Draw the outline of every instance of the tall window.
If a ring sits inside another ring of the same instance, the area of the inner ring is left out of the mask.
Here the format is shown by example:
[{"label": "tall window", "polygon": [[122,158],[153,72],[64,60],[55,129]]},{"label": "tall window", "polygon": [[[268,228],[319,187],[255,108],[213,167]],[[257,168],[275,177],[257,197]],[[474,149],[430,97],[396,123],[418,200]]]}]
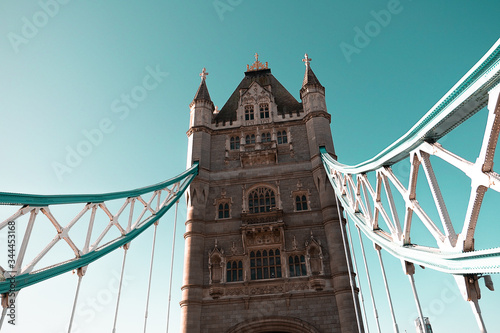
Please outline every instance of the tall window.
[{"label": "tall window", "polygon": [[244,281],[243,280],[243,265],[241,260],[239,261],[228,261],[226,267],[227,267],[226,274],[226,282]]},{"label": "tall window", "polygon": [[232,150],[236,150],[240,148],[240,140],[239,136],[235,136],[237,137],[231,137],[230,142],[230,149]]},{"label": "tall window", "polygon": [[247,144],[255,144],[255,135],[253,134],[249,135],[246,135],[245,142]]},{"label": "tall window", "polygon": [[262,135],[261,141],[264,142],[270,142],[271,140],[271,134],[268,132],[264,133]]},{"label": "tall window", "polygon": [[289,267],[290,277],[301,276],[306,276],[307,274],[305,259],[304,255],[296,255],[294,256],[289,256]]},{"label": "tall window", "polygon": [[251,251],[250,256],[250,264],[251,280],[265,279],[274,278],[282,278],[280,253],[279,249],[273,250],[272,248],[271,250]]},{"label": "tall window", "polygon": [[249,212],[251,213],[268,212],[276,206],[275,201],[275,193],[270,189],[265,187],[261,187],[254,190],[250,193],[248,198]]},{"label": "tall window", "polygon": [[254,120],[254,109],[253,105],[249,105],[245,106],[245,120]]},{"label": "tall window", "polygon": [[308,209],[307,202],[307,197],[304,195],[298,195],[295,197],[296,205],[296,211],[301,211],[306,210]]},{"label": "tall window", "polygon": [[229,216],[230,211],[229,208],[229,204],[227,203],[220,203],[218,207],[218,218],[221,219],[225,218],[229,218],[230,214]]},{"label": "tall window", "polygon": [[287,134],[286,130],[282,130],[284,131],[278,131],[277,136],[277,140],[278,144],[283,144],[288,142],[287,138]]},{"label": "tall window", "polygon": [[266,102],[265,104],[260,104],[259,108],[260,112],[260,118],[269,118],[269,106]]}]

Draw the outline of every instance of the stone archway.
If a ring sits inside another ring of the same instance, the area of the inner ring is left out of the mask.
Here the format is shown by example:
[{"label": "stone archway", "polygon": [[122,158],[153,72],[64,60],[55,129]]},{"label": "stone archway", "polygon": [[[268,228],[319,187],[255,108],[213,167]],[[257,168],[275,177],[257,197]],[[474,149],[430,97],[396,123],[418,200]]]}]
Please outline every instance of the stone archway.
[{"label": "stone archway", "polygon": [[298,318],[273,316],[271,317],[265,317],[258,319],[253,319],[247,320],[236,325],[229,329],[226,333],[322,333],[310,324]]}]

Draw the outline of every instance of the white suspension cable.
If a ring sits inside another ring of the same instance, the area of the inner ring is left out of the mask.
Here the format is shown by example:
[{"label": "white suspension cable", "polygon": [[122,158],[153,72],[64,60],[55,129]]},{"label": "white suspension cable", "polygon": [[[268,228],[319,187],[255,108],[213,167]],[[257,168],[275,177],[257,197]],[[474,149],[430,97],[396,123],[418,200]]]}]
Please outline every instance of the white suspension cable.
[{"label": "white suspension cable", "polygon": [[342,221],[342,216],[340,212],[340,204],[338,200],[336,195],[335,194],[339,221],[340,225],[342,234],[342,238],[345,252],[347,268],[348,268],[349,280],[351,288],[354,305],[356,314],[357,325],[358,327],[358,332],[363,332],[361,329],[361,325],[359,315],[359,311],[355,293],[351,270],[350,263],[346,241],[346,236],[344,231],[344,227]]},{"label": "white suspension cable", "polygon": [[419,315],[419,319],[422,326],[422,329],[426,332],[425,326],[424,319],[421,307],[417,293],[414,279],[413,274],[408,274],[414,297],[416,303],[417,309]]},{"label": "white suspension cable", "polygon": [[369,333],[369,329],[367,319],[364,302],[363,294],[361,289],[361,285],[359,277],[359,272],[355,255],[354,249],[352,246],[353,242],[352,240],[349,222],[348,218],[348,214],[345,214],[347,228],[347,232],[351,246],[350,248],[352,257],[353,258],[354,268],[356,272],[356,278],[359,290],[359,292],[361,303],[362,314],[365,328],[367,333]]},{"label": "white suspension cable", "polygon": [[394,333],[399,333],[399,331],[395,316],[391,298],[386,277],[385,271],[382,259],[381,252],[381,248],[376,245],[375,245],[379,260],[383,277],[385,287],[388,299],[391,315],[393,323]]},{"label": "white suspension cable", "polygon": [[479,327],[481,333],[487,333],[487,331],[482,317],[481,312],[478,301],[476,298],[475,300],[471,301],[469,301],[470,304],[475,317]]},{"label": "white suspension cable", "polygon": [[71,333],[74,316],[80,288],[83,275],[83,268],[79,268],[77,271],[78,276],[78,280],[77,287],[74,300],[73,307],[70,319],[69,327],[68,328],[68,333]]},{"label": "white suspension cable", "polygon": [[374,314],[375,319],[378,333],[381,333],[377,310],[371,282],[371,280],[367,263],[361,233],[358,227],[356,226],[358,233],[359,236],[361,249],[365,267],[365,272],[366,270],[368,284],[372,303]]},{"label": "white suspension cable", "polygon": [[145,312],[144,333],[146,333],[147,322],[148,312],[150,293],[150,291],[152,276],[153,263],[155,250],[155,244],[157,231],[158,221],[154,223],[154,233],[152,246],[152,250],[150,266],[149,278],[147,296],[146,308]]},{"label": "white suspension cable", "polygon": [[177,217],[179,200],[176,203],[175,211],[174,226],[173,231],[172,252],[171,258],[170,275],[169,288],[168,297],[167,318],[167,323],[166,332],[168,333],[169,329],[169,319],[170,313],[171,295],[172,284],[173,272],[173,268],[175,249],[175,241],[176,231]]},{"label": "white suspension cable", "polygon": [[119,305],[121,293],[122,284],[124,272],[126,257],[130,243],[128,243],[123,246],[124,250],[124,254],[123,259],[121,273],[120,281],[116,307],[113,328],[112,332],[115,333],[116,331],[117,316],[118,314]]}]

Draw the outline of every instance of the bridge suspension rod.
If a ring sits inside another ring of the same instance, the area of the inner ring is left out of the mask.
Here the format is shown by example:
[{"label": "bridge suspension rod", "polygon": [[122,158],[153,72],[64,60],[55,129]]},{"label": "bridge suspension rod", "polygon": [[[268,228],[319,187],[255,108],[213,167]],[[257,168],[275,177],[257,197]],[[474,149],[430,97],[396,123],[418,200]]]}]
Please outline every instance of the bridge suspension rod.
[{"label": "bridge suspension rod", "polygon": [[362,326],[360,322],[360,312],[358,306],[358,301],[355,292],[355,287],[351,270],[351,264],[348,252],[348,247],[347,238],[345,233],[345,229],[343,224],[342,217],[340,210],[340,205],[338,199],[336,198],[337,209],[339,220],[341,230],[344,249],[346,260],[346,264],[348,269],[349,279],[353,301],[355,310],[358,329],[359,332],[364,332],[361,328]]}]

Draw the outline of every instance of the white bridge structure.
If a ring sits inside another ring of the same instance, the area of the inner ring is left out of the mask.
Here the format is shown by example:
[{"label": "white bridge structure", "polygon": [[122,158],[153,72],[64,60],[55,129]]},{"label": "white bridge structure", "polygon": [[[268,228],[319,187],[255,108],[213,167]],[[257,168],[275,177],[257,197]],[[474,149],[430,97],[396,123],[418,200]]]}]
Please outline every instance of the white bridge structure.
[{"label": "white bridge structure", "polygon": [[[483,322],[479,302],[481,295],[479,279],[483,278],[489,288],[493,289],[489,275],[500,273],[500,241],[491,249],[474,240],[476,229],[482,225],[493,233],[498,231],[497,221],[480,214],[486,202],[499,206],[500,202],[483,200],[492,193],[500,191],[500,175],[494,171],[494,159],[500,128],[500,39],[486,54],[404,135],[373,158],[354,166],[345,165],[335,160],[324,149],[320,149],[325,169],[347,220],[344,239],[352,243],[348,248],[353,249],[350,222],[358,232],[376,323],[372,330],[381,331],[363,244],[362,235],[373,244],[379,258],[389,303],[394,332],[399,332],[382,258],[382,251],[401,260],[402,271],[389,274],[407,274],[411,286],[418,314],[418,326],[425,327],[427,323],[421,308],[414,277],[415,265],[452,275],[465,300],[470,303],[480,331],[487,332],[487,325]],[[121,277],[123,277],[129,244],[149,227],[154,229],[144,325],[146,332],[156,230],[161,217],[177,202],[198,172],[198,165],[194,164],[183,173],[162,183],[130,191],[91,195],[39,195],[0,193],[0,204],[12,206],[12,214],[0,217],[0,231],[9,234],[9,230],[23,230],[18,246],[10,251],[7,262],[0,267],[0,292],[3,306],[0,329],[8,319],[9,306],[23,289],[70,271],[76,271],[78,279],[72,314],[68,321],[71,332],[81,281],[90,265],[120,247],[124,249]],[[471,133],[471,137],[480,135],[484,138],[474,160],[468,160],[447,148],[445,137],[486,106],[488,114],[483,133]],[[465,214],[458,220],[450,217],[457,208],[454,202],[445,202],[441,189],[436,164],[441,172],[447,168],[457,170],[470,179],[470,194]],[[27,249],[38,235],[31,232],[39,219],[47,219],[54,227],[53,237],[45,240],[45,248],[31,257],[26,257]],[[71,256],[48,264],[43,260],[59,241],[70,248]],[[407,184],[394,171],[397,165],[409,162],[410,167]],[[417,224],[425,227],[432,242],[412,232]],[[61,208],[74,211],[72,220],[61,219],[56,212]],[[358,323],[366,332],[370,331],[363,307]],[[119,316],[120,292],[117,294],[113,333]],[[430,199],[417,190],[423,181],[430,190]],[[421,204],[424,200],[433,202],[435,214]],[[356,275],[359,280],[358,265],[353,254]],[[3,251],[8,244],[0,244]],[[170,284],[172,279],[172,266],[170,272]],[[359,306],[364,307],[362,299]]]}]

